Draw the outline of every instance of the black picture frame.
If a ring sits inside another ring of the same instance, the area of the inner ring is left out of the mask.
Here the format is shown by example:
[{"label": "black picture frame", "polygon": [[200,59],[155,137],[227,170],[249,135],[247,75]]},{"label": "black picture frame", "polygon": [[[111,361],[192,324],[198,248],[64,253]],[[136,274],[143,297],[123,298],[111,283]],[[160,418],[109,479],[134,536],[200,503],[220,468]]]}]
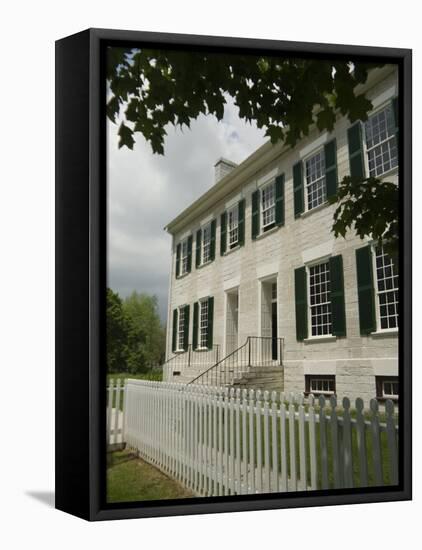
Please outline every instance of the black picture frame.
[{"label": "black picture frame", "polygon": [[[100,29],[89,29],[56,42],[56,508],[88,520],[101,520],[225,512],[358,503],[409,500],[412,496],[412,454],[411,295],[411,211],[412,59],[411,50],[404,49],[188,35]],[[104,48],[109,44],[125,45],[135,42],[155,46],[160,45],[188,48],[209,48],[219,51],[229,50],[328,57],[349,56],[360,59],[397,63],[399,70],[400,102],[399,175],[401,183],[401,203],[400,308],[401,328],[399,349],[401,390],[400,417],[400,484],[396,487],[319,491],[304,493],[205,498],[113,505],[105,503],[105,394],[104,341],[105,321],[104,296],[106,273],[105,108]]]}]

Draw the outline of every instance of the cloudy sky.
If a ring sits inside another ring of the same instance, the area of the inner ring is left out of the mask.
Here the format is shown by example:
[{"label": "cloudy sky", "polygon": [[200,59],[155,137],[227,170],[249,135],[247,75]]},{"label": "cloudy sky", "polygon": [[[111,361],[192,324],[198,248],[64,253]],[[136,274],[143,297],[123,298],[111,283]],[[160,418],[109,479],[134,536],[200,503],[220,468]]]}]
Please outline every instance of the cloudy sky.
[{"label": "cloudy sky", "polygon": [[135,291],[158,295],[161,318],[166,318],[171,238],[163,229],[166,224],[214,184],[214,164],[220,156],[239,163],[265,142],[264,133],[254,126],[239,120],[237,108],[228,97],[224,119],[219,122],[212,116],[201,116],[191,124],[191,129],[184,128],[183,132],[170,126],[166,129],[165,156],[153,154],[150,146],[139,133],[133,151],[124,148],[119,150],[117,146],[117,134],[118,126],[108,121],[108,285],[124,297]]}]

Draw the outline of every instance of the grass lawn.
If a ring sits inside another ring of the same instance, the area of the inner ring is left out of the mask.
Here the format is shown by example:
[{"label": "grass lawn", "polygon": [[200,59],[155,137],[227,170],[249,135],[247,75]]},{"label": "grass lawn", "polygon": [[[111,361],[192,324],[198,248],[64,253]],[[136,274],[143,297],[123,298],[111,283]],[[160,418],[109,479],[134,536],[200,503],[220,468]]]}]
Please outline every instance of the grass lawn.
[{"label": "grass lawn", "polygon": [[120,378],[122,380],[127,378],[145,380],[158,381],[162,381],[162,371],[153,371],[145,373],[133,374],[125,372],[115,373],[107,373],[107,381],[111,379],[115,380]]},{"label": "grass lawn", "polygon": [[128,451],[120,451],[108,454],[107,481],[107,498],[108,502],[124,502],[169,499],[187,498],[195,496],[177,482],[168,477],[159,470],[140,459],[136,458],[134,454]]}]

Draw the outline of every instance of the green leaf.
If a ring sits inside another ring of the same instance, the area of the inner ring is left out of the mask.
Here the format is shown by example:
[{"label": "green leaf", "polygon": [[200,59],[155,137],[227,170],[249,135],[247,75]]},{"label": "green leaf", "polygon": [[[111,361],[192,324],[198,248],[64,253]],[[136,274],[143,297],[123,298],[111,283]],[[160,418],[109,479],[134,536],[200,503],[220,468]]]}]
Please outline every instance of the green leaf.
[{"label": "green leaf", "polygon": [[134,142],[133,133],[132,129],[131,129],[122,122],[119,128],[118,134],[120,138],[119,142],[118,147],[121,148],[124,146],[128,147],[129,149],[133,149]]}]

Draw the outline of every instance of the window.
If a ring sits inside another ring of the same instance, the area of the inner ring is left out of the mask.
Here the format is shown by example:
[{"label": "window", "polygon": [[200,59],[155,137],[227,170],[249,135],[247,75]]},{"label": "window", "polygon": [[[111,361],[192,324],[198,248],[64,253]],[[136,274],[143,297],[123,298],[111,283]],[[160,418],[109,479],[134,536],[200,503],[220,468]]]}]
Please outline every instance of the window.
[{"label": "window", "polygon": [[178,322],[178,326],[177,349],[180,350],[184,350],[184,341],[185,319],[185,308],[180,306],[179,311]]},{"label": "window", "polygon": [[181,275],[187,274],[188,270],[188,239],[185,239],[181,244]]},{"label": "window", "polygon": [[211,224],[208,224],[207,226],[202,229],[202,264],[204,264],[210,261],[211,259]]},{"label": "window", "polygon": [[305,390],[307,394],[311,393],[315,395],[331,395],[335,393],[335,375],[305,375]]},{"label": "window", "polygon": [[316,336],[331,335],[332,331],[331,311],[330,290],[330,275],[329,262],[319,264],[309,267],[309,297],[311,325],[311,335]]},{"label": "window", "polygon": [[275,282],[271,284],[271,296],[272,302],[277,301],[277,283]]},{"label": "window", "polygon": [[390,399],[397,400],[399,397],[399,380],[397,376],[376,376],[376,383],[377,397],[381,399]]},{"label": "window", "polygon": [[228,240],[229,248],[232,249],[238,245],[239,237],[239,209],[237,204],[235,207],[228,211]]},{"label": "window", "polygon": [[326,189],[325,166],[325,160],[324,151],[322,150],[316,154],[309,158],[305,162],[305,172],[307,201],[307,209],[310,210],[322,204],[326,201]]},{"label": "window", "polygon": [[387,107],[370,116],[364,126],[365,130],[367,156],[368,160],[369,176],[376,177],[382,175],[398,165],[398,160],[394,117],[392,105],[388,105]]},{"label": "window", "polygon": [[261,198],[262,224],[263,231],[270,229],[275,223],[275,185],[273,181],[272,183],[268,185],[262,189]]},{"label": "window", "polygon": [[200,306],[200,319],[199,334],[199,338],[200,348],[208,348],[208,300],[202,300],[199,302]]},{"label": "window", "polygon": [[398,314],[399,302],[398,275],[395,269],[392,259],[385,252],[382,246],[375,246],[376,291],[377,297],[379,322],[378,326],[380,330],[393,329],[398,328]]}]

